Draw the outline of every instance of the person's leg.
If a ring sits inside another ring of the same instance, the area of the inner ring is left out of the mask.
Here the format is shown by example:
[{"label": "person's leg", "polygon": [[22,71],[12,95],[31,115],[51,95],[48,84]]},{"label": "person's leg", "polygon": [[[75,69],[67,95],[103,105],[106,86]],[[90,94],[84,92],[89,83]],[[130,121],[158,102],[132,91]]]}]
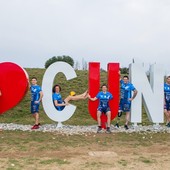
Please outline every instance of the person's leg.
[{"label": "person's leg", "polygon": [[166,126],[170,127],[170,107],[169,103],[165,106],[168,106],[164,109],[164,113],[166,117]]},{"label": "person's leg", "polygon": [[111,120],[111,111],[107,111],[106,113],[107,117],[107,126],[106,133],[110,134],[111,132],[110,128]]},{"label": "person's leg", "polygon": [[66,97],[66,98],[63,100],[67,103],[72,100],[74,101],[77,100],[83,100],[87,98],[88,96],[88,91],[85,91],[85,92],[79,95],[71,96]]},{"label": "person's leg", "polygon": [[168,110],[167,113],[167,115],[168,127],[170,127],[170,110]]},{"label": "person's leg", "polygon": [[129,120],[130,116],[130,111],[128,111],[127,113],[126,111],[125,120],[125,125],[128,125]]},{"label": "person's leg", "polygon": [[102,127],[101,126],[101,113],[102,115],[101,111],[97,111],[97,118],[98,126]]},{"label": "person's leg", "polygon": [[130,117],[130,113],[131,103],[129,102],[127,103],[125,103],[124,108],[125,114],[126,112],[125,119],[125,126],[124,126],[126,130],[129,129],[128,126],[129,121]]},{"label": "person's leg", "polygon": [[164,109],[164,113],[166,118],[166,125],[168,125],[169,121],[169,115],[167,109]]},{"label": "person's leg", "polygon": [[107,127],[109,127],[110,129],[111,119],[111,111],[109,111],[106,113],[107,117]]},{"label": "person's leg", "polygon": [[101,121],[101,115],[102,113],[99,109],[97,112],[97,118],[98,126],[97,133],[98,133],[102,132]]},{"label": "person's leg", "polygon": [[32,109],[31,107],[32,111],[32,113],[35,120],[35,123],[33,127],[31,128],[34,129],[38,129],[39,127],[39,105],[38,104],[34,105],[36,104],[32,105]]},{"label": "person's leg", "polygon": [[119,108],[117,117],[117,121],[115,125],[118,129],[119,127],[119,123],[121,115],[122,117],[123,108],[124,102],[123,104],[123,99],[121,99],[119,103]]},{"label": "person's leg", "polygon": [[37,111],[34,115],[35,120],[35,124],[38,125],[39,123],[39,113]]}]

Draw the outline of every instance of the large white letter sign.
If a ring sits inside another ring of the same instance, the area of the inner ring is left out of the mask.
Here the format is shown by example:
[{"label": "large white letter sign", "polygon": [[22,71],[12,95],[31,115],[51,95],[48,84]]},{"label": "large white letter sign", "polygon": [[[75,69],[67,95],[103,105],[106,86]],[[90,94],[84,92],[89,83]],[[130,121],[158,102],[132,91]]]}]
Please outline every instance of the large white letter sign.
[{"label": "large white letter sign", "polygon": [[58,122],[58,127],[60,127],[62,126],[61,122],[68,120],[74,113],[76,109],[76,106],[70,104],[67,106],[61,111],[56,110],[56,109],[54,106],[52,98],[52,92],[53,82],[55,77],[57,73],[61,72],[65,75],[67,80],[73,79],[73,78],[77,77],[77,76],[73,68],[68,64],[64,62],[56,62],[49,66],[44,75],[42,83],[42,88],[44,95],[42,102],[44,110],[49,118],[57,122]]},{"label": "large white letter sign", "polygon": [[131,112],[131,122],[137,123],[141,123],[142,111],[142,98],[143,100],[144,107],[150,121],[154,123],[163,123],[164,118],[163,113],[163,108],[164,94],[163,90],[164,80],[164,73],[162,69],[158,65],[154,64],[150,67],[150,84],[149,82],[143,66],[141,65],[136,63],[132,63],[130,66],[130,71],[131,81],[134,85],[138,91],[138,93],[135,99],[132,103]]}]

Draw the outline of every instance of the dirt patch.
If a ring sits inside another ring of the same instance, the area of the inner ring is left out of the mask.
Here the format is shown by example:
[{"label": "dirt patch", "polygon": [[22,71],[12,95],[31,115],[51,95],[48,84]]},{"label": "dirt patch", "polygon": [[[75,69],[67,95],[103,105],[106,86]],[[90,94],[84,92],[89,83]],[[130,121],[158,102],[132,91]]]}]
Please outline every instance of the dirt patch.
[{"label": "dirt patch", "polygon": [[[47,169],[54,170],[114,170],[134,169],[135,170],[148,170],[152,169],[157,170],[163,169],[168,170],[170,169],[169,159],[170,161],[169,138],[169,134],[157,134],[161,136],[156,135],[150,140],[148,136],[144,141],[142,135],[136,135],[135,138],[127,134],[116,134],[108,135],[104,134],[100,135],[93,134],[81,136],[82,135],[64,136],[60,135],[51,133],[38,133],[14,132],[4,132],[0,134],[1,143],[0,148],[0,169],[23,169],[25,170],[30,169],[45,170]],[[162,140],[159,138],[162,137]]]}]

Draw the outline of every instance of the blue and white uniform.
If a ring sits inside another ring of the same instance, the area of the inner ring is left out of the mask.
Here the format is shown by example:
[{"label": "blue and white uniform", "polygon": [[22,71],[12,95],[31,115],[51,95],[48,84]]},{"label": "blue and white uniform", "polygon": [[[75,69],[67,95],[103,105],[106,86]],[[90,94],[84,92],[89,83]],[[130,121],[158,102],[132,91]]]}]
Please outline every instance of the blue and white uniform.
[{"label": "blue and white uniform", "polygon": [[99,92],[96,97],[98,100],[99,98],[99,105],[97,109],[99,111],[102,113],[106,113],[105,114],[109,111],[110,111],[109,102],[109,100],[113,99],[113,97],[111,93],[109,92],[103,93],[105,92]]},{"label": "blue and white uniform", "polygon": [[40,103],[35,103],[36,100],[37,102],[40,98],[40,92],[42,91],[40,86],[38,85],[31,85],[30,89],[31,93],[31,113],[33,113],[33,114],[37,112],[39,112],[39,107]]},{"label": "blue and white uniform", "polygon": [[164,83],[164,94],[165,102],[164,109],[167,109],[165,110],[170,111],[170,84]]},{"label": "blue and white uniform", "polygon": [[131,101],[128,99],[131,98],[132,94],[132,90],[133,91],[137,89],[132,85],[134,84],[127,82],[129,83],[124,83],[124,82],[122,79],[120,82],[120,90],[121,88],[120,93],[121,93],[119,106],[119,110],[121,110],[125,112],[129,112],[131,108]]},{"label": "blue and white uniform", "polygon": [[[64,101],[64,99],[63,101],[61,96],[60,93],[53,93],[52,99],[53,97],[53,103],[56,99],[58,103],[59,104],[66,103]],[[55,108],[59,111],[61,111],[66,107],[64,106],[55,106],[55,105],[54,103]]]}]

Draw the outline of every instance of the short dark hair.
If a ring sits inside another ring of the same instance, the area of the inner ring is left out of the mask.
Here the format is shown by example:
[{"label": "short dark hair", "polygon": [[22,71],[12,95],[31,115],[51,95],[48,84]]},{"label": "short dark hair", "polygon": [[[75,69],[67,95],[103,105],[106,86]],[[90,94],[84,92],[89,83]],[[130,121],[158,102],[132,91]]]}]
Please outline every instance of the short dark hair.
[{"label": "short dark hair", "polygon": [[166,79],[170,78],[170,76],[167,76]]},{"label": "short dark hair", "polygon": [[108,88],[107,84],[102,84],[101,89],[104,85],[105,86]]},{"label": "short dark hair", "polygon": [[36,77],[32,77],[31,80],[33,79],[37,80],[37,78]]},{"label": "short dark hair", "polygon": [[52,90],[53,93],[55,93],[55,88],[58,87],[59,87],[60,92],[61,90],[61,86],[57,84],[55,85],[54,86]]},{"label": "short dark hair", "polygon": [[129,79],[130,78],[126,75],[122,77],[125,78]]}]

